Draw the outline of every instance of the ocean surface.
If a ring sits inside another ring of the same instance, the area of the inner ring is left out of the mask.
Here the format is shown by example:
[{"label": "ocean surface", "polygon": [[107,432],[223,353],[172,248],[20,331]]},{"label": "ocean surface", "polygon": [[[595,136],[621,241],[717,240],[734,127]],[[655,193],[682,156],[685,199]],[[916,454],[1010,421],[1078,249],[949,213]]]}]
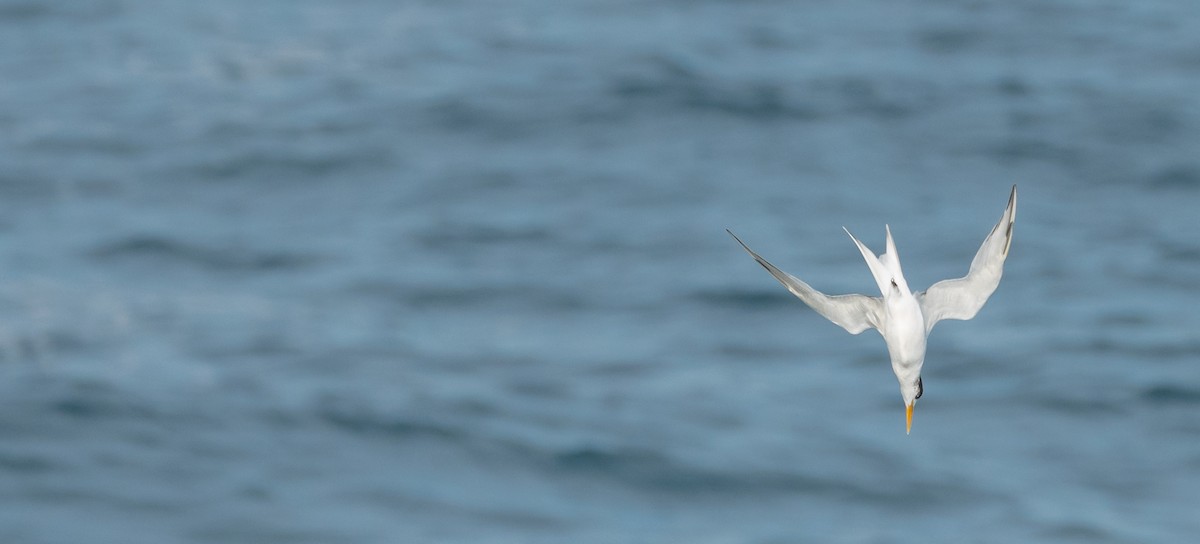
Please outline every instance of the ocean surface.
[{"label": "ocean surface", "polygon": [[[1012,543],[1174,543],[1195,541],[1200,529],[1200,3],[1189,1],[743,1],[513,0],[184,2],[0,0],[0,541],[7,543]],[[768,259],[827,293],[874,292],[874,282],[842,225],[879,251],[889,223],[913,287],[960,275],[1003,210],[1011,185],[1020,187],[1015,237],[1000,288],[975,320],[940,324],[931,337],[911,436],[881,338],[872,331],[852,337],[789,295],[723,232],[729,227]]]}]

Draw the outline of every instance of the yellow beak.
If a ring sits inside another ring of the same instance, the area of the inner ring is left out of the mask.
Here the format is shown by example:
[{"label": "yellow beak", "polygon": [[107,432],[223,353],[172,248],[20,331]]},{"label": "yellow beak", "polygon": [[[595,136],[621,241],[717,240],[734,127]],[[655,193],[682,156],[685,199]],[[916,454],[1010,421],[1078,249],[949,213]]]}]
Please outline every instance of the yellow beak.
[{"label": "yellow beak", "polygon": [[908,404],[906,407],[906,434],[909,434],[911,431],[912,419],[914,404]]}]

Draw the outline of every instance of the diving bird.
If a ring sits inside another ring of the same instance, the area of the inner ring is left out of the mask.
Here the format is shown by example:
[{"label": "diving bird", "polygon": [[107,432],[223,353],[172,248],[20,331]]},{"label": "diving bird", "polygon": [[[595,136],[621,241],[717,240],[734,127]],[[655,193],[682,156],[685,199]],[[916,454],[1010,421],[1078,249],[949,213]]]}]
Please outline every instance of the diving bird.
[{"label": "diving bird", "polygon": [[881,292],[881,297],[853,294],[830,296],[815,290],[802,280],[779,269],[753,251],[727,228],[728,233],[763,267],[790,291],[822,316],[856,335],[871,327],[878,330],[886,342],[893,371],[897,377],[906,411],[906,433],[911,432],[912,416],[915,403],[923,394],[921,371],[925,357],[927,336],[935,324],[944,319],[968,320],[974,317],[998,286],[1011,243],[1016,210],[1016,188],[1014,184],[1003,216],[983,242],[972,261],[967,276],[937,282],[924,291],[912,293],[905,279],[890,229],[886,224],[886,252],[877,256],[843,227],[863,256]]}]

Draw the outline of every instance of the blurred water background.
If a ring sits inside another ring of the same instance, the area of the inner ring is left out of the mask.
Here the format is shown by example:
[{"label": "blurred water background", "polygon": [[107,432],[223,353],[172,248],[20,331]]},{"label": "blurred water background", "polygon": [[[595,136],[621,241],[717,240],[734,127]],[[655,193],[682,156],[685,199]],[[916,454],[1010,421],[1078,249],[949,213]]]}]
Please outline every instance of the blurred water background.
[{"label": "blurred water background", "polygon": [[[1,0],[0,10],[0,540],[13,543],[650,542],[727,543],[1186,542],[1200,534],[1200,238],[1200,4],[1186,1],[647,1],[65,1]],[[961,275],[1015,183],[1021,192],[1015,239],[1001,287],[975,321],[942,323],[931,339],[912,435],[904,435],[902,404],[878,334],[849,335],[791,298],[722,231],[730,227],[774,263],[828,292],[873,292],[870,274],[841,225],[878,250],[889,222],[914,287]]]}]

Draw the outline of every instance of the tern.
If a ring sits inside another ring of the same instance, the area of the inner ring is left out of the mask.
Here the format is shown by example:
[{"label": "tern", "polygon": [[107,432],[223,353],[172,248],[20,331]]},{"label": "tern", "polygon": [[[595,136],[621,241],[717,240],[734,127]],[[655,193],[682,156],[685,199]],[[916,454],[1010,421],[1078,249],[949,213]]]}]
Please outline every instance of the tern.
[{"label": "tern", "polygon": [[905,279],[889,226],[885,225],[887,251],[878,257],[843,226],[846,232],[862,254],[881,292],[881,297],[853,294],[830,296],[815,290],[802,280],[779,269],[752,250],[727,228],[728,233],[763,267],[790,291],[818,313],[855,335],[871,328],[878,330],[886,342],[893,371],[897,377],[906,411],[906,433],[910,433],[915,403],[923,394],[921,371],[926,353],[927,338],[934,325],[944,319],[968,320],[974,317],[998,286],[1011,243],[1016,210],[1016,188],[1014,184],[1002,217],[985,239],[973,259],[966,277],[937,282],[924,291],[912,293]]}]

